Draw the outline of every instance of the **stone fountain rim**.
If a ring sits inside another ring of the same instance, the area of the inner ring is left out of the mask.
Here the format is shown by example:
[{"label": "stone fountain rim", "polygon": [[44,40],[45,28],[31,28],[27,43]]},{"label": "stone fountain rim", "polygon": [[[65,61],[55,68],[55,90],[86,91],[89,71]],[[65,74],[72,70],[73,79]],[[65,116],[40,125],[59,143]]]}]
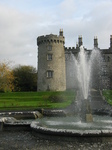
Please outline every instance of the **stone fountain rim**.
[{"label": "stone fountain rim", "polygon": [[30,125],[31,128],[37,132],[43,134],[49,135],[53,135],[58,136],[56,135],[63,136],[72,136],[76,137],[74,136],[79,137],[107,137],[105,136],[110,137],[112,137],[112,130],[108,129],[110,130],[105,129],[107,130],[93,129],[95,130],[80,130],[82,129],[78,130],[62,129],[57,129],[51,128],[44,126],[38,122],[39,123],[35,122],[32,122]]}]

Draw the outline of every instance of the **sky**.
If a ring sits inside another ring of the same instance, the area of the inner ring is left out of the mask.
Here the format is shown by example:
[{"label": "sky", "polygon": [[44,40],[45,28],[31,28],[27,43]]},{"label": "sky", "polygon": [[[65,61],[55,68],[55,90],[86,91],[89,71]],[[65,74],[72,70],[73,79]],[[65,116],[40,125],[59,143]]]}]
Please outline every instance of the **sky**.
[{"label": "sky", "polygon": [[7,61],[11,61],[13,67],[20,65],[30,65],[37,68],[37,57],[38,49],[37,45],[36,40],[38,36],[51,34],[59,35],[59,29],[63,29],[64,34],[65,38],[65,47],[72,47],[76,46],[76,42],[78,41],[78,36],[82,34],[84,48],[93,49],[93,40],[96,35],[98,39],[98,44],[100,48],[109,48],[110,44],[110,35],[112,35],[112,0],[0,0],[0,62]]}]

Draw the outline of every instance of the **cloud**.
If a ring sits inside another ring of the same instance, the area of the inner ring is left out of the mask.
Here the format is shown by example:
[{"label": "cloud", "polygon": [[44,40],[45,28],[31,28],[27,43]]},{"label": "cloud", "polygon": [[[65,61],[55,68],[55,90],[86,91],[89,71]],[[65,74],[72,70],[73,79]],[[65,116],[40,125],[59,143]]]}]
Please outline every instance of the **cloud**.
[{"label": "cloud", "polygon": [[[93,48],[93,40],[94,36],[98,36],[99,47],[104,48],[108,48],[110,40],[109,39],[112,32],[112,21],[111,17],[112,11],[112,0],[84,0],[86,1],[80,0],[58,0],[54,4],[52,0],[52,5],[50,5],[50,1],[47,0],[37,2],[33,3],[30,7],[30,0],[28,1],[27,5],[22,6],[22,2],[26,3],[26,0],[20,1],[17,4],[16,2],[12,5],[5,0],[5,4],[0,4],[0,60],[5,59],[10,59],[15,61],[15,64],[27,64],[32,65],[36,67],[37,65],[37,51],[36,38],[39,36],[48,34],[52,33],[53,34],[58,34],[61,27],[64,31],[65,41],[65,46],[75,46],[78,39],[78,35],[82,35],[83,39],[84,46],[88,48]],[[46,5],[44,5],[44,1]]]},{"label": "cloud", "polygon": [[99,40],[99,46],[102,48],[108,48],[109,46],[109,41],[110,35],[112,32],[112,27],[111,29],[112,23],[111,17],[112,11],[112,1],[103,1],[101,2],[100,0],[100,2],[95,5],[96,4],[94,4],[92,9],[83,17],[83,20],[87,20],[84,22],[86,22],[86,26],[90,32],[91,33],[87,32],[87,28],[86,31],[88,34],[89,36],[89,34],[93,35],[93,34],[98,36]]},{"label": "cloud", "polygon": [[[53,30],[48,26],[52,25],[52,21],[54,17],[48,12],[45,14],[44,12],[40,13],[42,12],[33,13],[36,11],[25,12],[17,10],[19,9],[14,8],[4,5],[0,5],[0,49],[0,60],[9,59],[13,60],[17,63],[26,64],[30,64],[35,66],[36,68],[37,58],[37,49],[36,40],[37,36],[39,36],[43,34],[50,34]],[[35,64],[34,62],[35,59]]]},{"label": "cloud", "polygon": [[[105,1],[106,0],[100,1],[93,1],[84,0],[86,1],[80,0],[76,3],[76,1],[74,0],[75,6],[74,15],[71,16],[73,17],[65,17],[62,21],[66,37],[67,45],[72,46],[74,46],[77,40],[78,36],[78,35],[82,35],[85,47],[89,48],[93,48],[93,42],[94,36],[98,36],[99,46],[101,48],[109,48],[110,34],[112,34],[112,27],[111,29],[112,23],[111,15],[112,13],[112,1],[109,0]],[[65,0],[64,2],[66,2]],[[74,37],[74,41],[73,39]],[[64,15],[64,12],[63,13]]]},{"label": "cloud", "polygon": [[64,17],[65,20],[68,16],[69,17],[71,18],[72,17],[74,12],[76,9],[76,5],[74,0],[63,0],[60,4],[59,6],[60,12],[59,12],[61,16],[62,14],[62,17]]},{"label": "cloud", "polygon": [[[28,59],[31,55],[32,53],[32,57],[36,55],[36,49],[37,51],[36,44],[36,31],[38,27],[39,26],[35,27],[38,23],[39,16],[37,16],[30,14],[21,13],[13,9],[7,8],[9,7],[2,7],[4,6],[0,7],[0,42],[0,59],[11,59],[17,61],[17,63],[25,63],[25,60],[29,62]],[[33,65],[33,61],[31,62],[31,65]],[[26,54],[30,54],[30,56],[28,55]],[[18,58],[19,56],[19,60]]]}]

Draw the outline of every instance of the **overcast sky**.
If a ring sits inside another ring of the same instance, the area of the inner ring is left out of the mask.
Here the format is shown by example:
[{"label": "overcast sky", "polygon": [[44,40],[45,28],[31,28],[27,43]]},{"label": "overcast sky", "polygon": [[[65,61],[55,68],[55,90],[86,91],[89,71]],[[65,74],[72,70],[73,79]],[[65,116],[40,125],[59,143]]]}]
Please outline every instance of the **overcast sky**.
[{"label": "overcast sky", "polygon": [[65,46],[70,47],[76,46],[76,43],[79,35],[82,35],[83,39],[83,45],[87,48],[93,48],[93,42],[94,36],[97,36],[100,49],[101,48],[108,48],[110,45],[110,36],[112,33],[112,0],[0,0],[0,61],[7,60],[13,61],[13,65],[21,64],[22,65],[31,65],[37,68],[37,51],[36,38],[39,36],[49,34],[59,34],[59,30],[63,28],[65,39]]}]

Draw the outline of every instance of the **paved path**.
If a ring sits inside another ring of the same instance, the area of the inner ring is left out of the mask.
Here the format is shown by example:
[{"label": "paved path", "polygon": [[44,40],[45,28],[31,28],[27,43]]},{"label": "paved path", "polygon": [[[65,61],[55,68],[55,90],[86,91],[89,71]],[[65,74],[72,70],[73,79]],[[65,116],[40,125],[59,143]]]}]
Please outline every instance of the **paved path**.
[{"label": "paved path", "polygon": [[90,138],[92,137],[86,138],[78,138],[72,137],[72,141],[71,139],[70,141],[68,136],[66,140],[61,137],[60,140],[53,139],[51,136],[50,139],[46,139],[44,135],[44,138],[38,136],[38,134],[35,134],[30,131],[17,131],[15,132],[11,131],[7,131],[1,134],[0,132],[0,150],[112,150],[112,138],[110,137],[102,138],[100,137],[96,138],[98,137]]}]

